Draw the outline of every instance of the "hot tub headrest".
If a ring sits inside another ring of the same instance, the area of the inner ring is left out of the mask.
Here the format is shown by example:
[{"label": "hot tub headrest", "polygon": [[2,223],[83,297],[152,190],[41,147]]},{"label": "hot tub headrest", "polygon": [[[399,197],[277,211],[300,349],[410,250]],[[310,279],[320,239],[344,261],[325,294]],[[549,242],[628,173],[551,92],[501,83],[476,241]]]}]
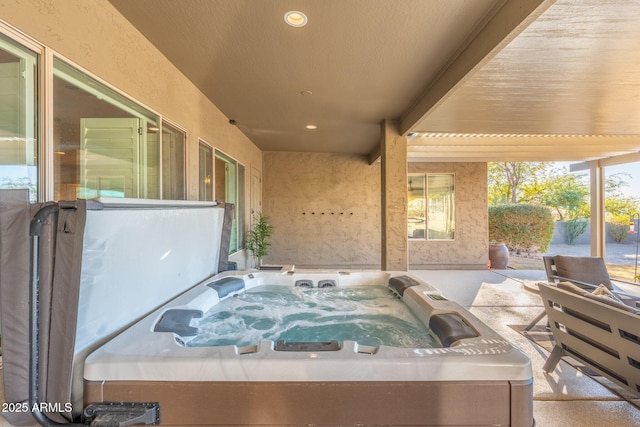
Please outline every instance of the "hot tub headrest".
[{"label": "hot tub headrest", "polygon": [[429,327],[438,337],[444,347],[450,347],[455,342],[461,339],[477,337],[479,335],[470,326],[465,323],[461,316],[455,313],[445,313],[431,316],[429,323]]},{"label": "hot tub headrest", "polygon": [[231,276],[227,276],[207,284],[210,287],[215,290],[218,294],[219,298],[223,298],[233,292],[241,291],[245,286],[244,281],[241,277]]},{"label": "hot tub headrest", "polygon": [[172,309],[166,311],[154,328],[154,332],[172,332],[184,337],[185,336],[194,336],[198,334],[198,328],[190,326],[189,324],[192,318],[199,318],[203,316],[203,312],[200,310],[186,309]]},{"label": "hot tub headrest", "polygon": [[413,278],[409,276],[404,275],[402,276],[395,276],[390,278],[389,281],[388,286],[393,290],[399,295],[402,296],[405,290],[410,287],[419,285],[419,282]]}]

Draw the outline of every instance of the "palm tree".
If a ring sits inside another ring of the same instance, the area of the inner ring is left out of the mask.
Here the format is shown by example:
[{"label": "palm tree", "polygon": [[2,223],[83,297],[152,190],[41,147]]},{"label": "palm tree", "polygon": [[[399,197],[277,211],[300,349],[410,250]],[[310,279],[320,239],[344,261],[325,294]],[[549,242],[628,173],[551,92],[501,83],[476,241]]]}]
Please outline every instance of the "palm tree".
[{"label": "palm tree", "polygon": [[249,232],[245,244],[245,248],[251,251],[257,262],[258,266],[262,265],[262,258],[267,255],[270,244],[269,239],[272,233],[272,227],[269,223],[267,217],[261,212],[254,215],[254,223],[252,228]]}]

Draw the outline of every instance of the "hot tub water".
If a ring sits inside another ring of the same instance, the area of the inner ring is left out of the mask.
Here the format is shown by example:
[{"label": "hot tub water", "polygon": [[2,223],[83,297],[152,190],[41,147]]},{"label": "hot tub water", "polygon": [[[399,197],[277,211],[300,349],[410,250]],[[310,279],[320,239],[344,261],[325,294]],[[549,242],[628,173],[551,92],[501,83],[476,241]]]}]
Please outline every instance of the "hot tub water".
[{"label": "hot tub water", "polygon": [[382,286],[362,286],[318,288],[290,287],[263,285],[248,290],[240,295],[228,298],[213,307],[200,319],[194,321],[200,333],[186,344],[190,347],[199,347],[235,345],[239,347],[253,345],[265,340],[292,342],[322,342],[351,340],[363,345],[376,347],[382,345],[403,348],[425,348],[442,347],[437,339],[432,336],[402,301],[398,299],[392,291]]}]

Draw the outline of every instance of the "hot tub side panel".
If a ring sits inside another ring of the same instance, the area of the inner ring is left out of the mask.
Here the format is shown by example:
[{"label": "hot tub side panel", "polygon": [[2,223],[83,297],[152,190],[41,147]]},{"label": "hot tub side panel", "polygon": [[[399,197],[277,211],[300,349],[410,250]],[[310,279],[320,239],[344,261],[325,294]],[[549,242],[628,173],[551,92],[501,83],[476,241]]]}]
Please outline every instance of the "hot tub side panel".
[{"label": "hot tub side panel", "polygon": [[161,425],[275,426],[290,425],[402,425],[425,426],[506,426],[529,427],[533,426],[532,382],[486,381],[442,381],[322,382],[248,382],[120,381],[85,381],[85,404],[107,401],[140,402],[160,402]]}]

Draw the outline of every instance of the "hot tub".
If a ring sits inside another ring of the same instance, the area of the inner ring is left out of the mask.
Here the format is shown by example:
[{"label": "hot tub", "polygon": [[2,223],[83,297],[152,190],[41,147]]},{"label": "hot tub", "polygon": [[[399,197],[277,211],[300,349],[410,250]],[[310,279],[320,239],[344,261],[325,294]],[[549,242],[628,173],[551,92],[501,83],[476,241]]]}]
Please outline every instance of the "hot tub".
[{"label": "hot tub", "polygon": [[[532,393],[532,373],[529,359],[461,306],[444,298],[436,288],[404,273],[365,271],[332,271],[298,270],[286,267],[277,271],[226,272],[207,279],[134,325],[91,354],[84,364],[84,404],[109,401],[126,402],[159,402],[162,425],[387,425],[533,426]],[[211,308],[265,285],[279,287],[320,289],[326,287],[385,287],[395,294],[424,328],[422,332],[434,342],[434,346],[402,347],[354,340],[294,341],[265,340],[224,345],[191,345],[199,333],[201,319]]]}]

